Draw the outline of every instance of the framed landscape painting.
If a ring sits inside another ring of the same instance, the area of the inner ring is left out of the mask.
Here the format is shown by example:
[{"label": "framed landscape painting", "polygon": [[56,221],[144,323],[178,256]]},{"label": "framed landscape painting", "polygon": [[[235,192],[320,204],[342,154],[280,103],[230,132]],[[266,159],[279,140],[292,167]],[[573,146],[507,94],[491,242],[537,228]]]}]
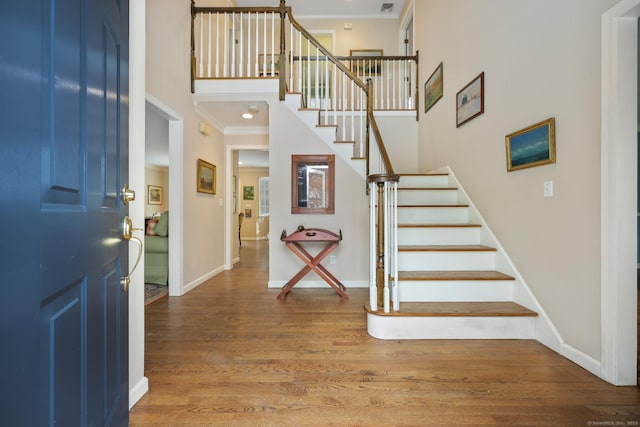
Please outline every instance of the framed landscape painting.
[{"label": "framed landscape painting", "polygon": [[151,205],[158,205],[162,204],[162,186],[148,185],[148,204]]},{"label": "framed landscape painting", "polygon": [[506,136],[507,171],[512,171],[556,162],[555,118],[550,118],[540,122]]},{"label": "framed landscape painting", "polygon": [[484,71],[462,89],[456,94],[456,121],[457,127],[459,127],[476,117],[484,113]]},{"label": "framed landscape painting", "polygon": [[443,97],[443,63],[441,62],[436,69],[428,79],[425,83],[425,113],[427,113],[432,106],[439,100]]},{"label": "framed landscape painting", "polygon": [[197,170],[197,192],[212,194],[216,195],[216,166],[212,164],[201,159],[198,159]]}]

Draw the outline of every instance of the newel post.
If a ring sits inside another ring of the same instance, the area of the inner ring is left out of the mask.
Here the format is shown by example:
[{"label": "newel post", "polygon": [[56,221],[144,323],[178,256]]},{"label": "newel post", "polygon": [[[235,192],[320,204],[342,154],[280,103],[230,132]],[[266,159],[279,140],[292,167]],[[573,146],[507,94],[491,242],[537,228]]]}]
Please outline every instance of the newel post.
[{"label": "newel post", "polygon": [[285,60],[286,56],[285,32],[286,16],[286,0],[280,0],[279,11],[281,19],[280,32],[279,76],[279,97],[280,101],[285,101],[286,85],[286,64]]},{"label": "newel post", "polygon": [[376,283],[378,307],[384,306],[384,294],[385,272],[385,213],[384,182],[379,181],[376,182],[377,190],[377,211],[376,263]]}]

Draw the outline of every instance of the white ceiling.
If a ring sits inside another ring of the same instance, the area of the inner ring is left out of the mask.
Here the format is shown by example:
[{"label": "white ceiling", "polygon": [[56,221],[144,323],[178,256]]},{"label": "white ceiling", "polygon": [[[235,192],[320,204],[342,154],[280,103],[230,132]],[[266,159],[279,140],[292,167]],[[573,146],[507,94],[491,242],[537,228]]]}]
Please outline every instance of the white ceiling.
[{"label": "white ceiling", "polygon": [[[239,128],[242,128],[244,132],[251,132],[251,128],[255,128],[256,131],[265,130],[268,126],[268,106],[265,102],[247,101],[236,101],[214,102],[198,102],[198,108],[210,123],[218,128],[221,132],[228,133],[232,133]],[[243,113],[247,112],[251,106],[255,106],[258,110],[253,119],[248,120],[241,117]]]},{"label": "white ceiling", "polygon": [[[406,0],[287,0],[286,5],[292,7],[292,15],[297,18],[307,18],[311,17],[322,18],[363,18],[367,19],[376,18],[399,18]],[[236,0],[238,6],[242,7],[265,6],[279,6],[279,0]],[[383,3],[388,3],[393,4],[393,10],[381,13]]]}]

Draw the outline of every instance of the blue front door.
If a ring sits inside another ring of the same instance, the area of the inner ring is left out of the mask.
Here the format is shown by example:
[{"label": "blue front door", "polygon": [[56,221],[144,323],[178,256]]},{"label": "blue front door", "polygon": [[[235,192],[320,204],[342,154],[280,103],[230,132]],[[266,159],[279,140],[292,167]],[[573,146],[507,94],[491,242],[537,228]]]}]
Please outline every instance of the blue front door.
[{"label": "blue front door", "polygon": [[122,238],[122,222],[128,211],[120,196],[128,175],[128,0],[5,0],[0,6],[0,239],[0,345],[0,426],[77,426],[128,425],[128,295],[119,282],[128,269],[128,245]]}]

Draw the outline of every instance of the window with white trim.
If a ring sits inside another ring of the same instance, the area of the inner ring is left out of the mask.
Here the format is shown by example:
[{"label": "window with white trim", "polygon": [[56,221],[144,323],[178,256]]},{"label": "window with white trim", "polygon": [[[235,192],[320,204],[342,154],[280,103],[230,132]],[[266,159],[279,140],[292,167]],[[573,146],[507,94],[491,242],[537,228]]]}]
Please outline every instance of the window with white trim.
[{"label": "window with white trim", "polygon": [[259,216],[269,216],[269,177],[259,177]]}]

